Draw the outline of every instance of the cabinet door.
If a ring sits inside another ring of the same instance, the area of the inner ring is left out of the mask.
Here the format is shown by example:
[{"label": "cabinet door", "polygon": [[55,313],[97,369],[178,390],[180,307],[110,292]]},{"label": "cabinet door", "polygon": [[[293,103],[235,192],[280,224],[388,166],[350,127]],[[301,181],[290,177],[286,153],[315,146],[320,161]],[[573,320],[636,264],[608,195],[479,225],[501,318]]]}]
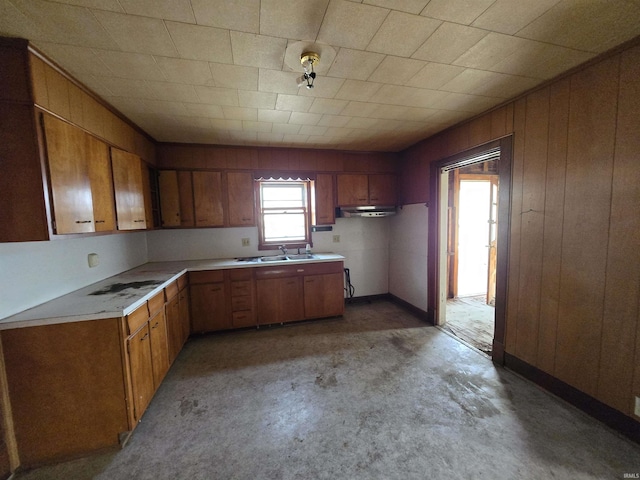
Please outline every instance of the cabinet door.
[{"label": "cabinet door", "polygon": [[179,300],[179,296],[175,296],[166,303],[166,318],[167,326],[168,348],[168,353],[169,363],[172,364],[182,347],[182,335],[183,337],[180,315]]},{"label": "cabinet door", "polygon": [[216,226],[224,226],[224,222],[222,198],[222,178],[220,172],[202,172],[192,172],[195,219],[195,225],[199,227]]},{"label": "cabinet door", "polygon": [[54,229],[57,234],[81,233],[94,231],[94,225],[93,204],[88,164],[86,157],[86,140],[85,133],[79,129],[50,115],[44,115],[44,125],[48,162],[54,220]]},{"label": "cabinet door", "polygon": [[167,329],[164,309],[161,309],[156,315],[149,320],[149,326],[151,345],[152,363],[154,386],[154,390],[158,388],[169,368],[169,362],[167,336]]},{"label": "cabinet door", "polygon": [[180,209],[180,201],[178,185],[178,176],[176,170],[163,170],[158,172],[158,186],[160,199],[161,223],[161,227],[175,227],[180,226],[181,222]]},{"label": "cabinet door", "polygon": [[227,329],[232,327],[226,301],[224,283],[213,283],[209,284],[198,284],[190,286],[192,329],[195,332],[206,332]]},{"label": "cabinet door", "polygon": [[227,179],[228,209],[228,220],[229,226],[251,226],[255,225],[254,195],[254,181],[251,173],[247,172],[227,172]]},{"label": "cabinet door", "polygon": [[372,205],[396,205],[397,201],[396,194],[396,175],[380,175],[374,174],[369,176],[369,200]]},{"label": "cabinet door", "polygon": [[195,225],[194,206],[192,175],[191,171],[179,171],[177,174],[180,215],[180,225],[183,227],[192,227]]},{"label": "cabinet door", "polygon": [[369,203],[368,192],[368,179],[366,174],[339,174],[337,177],[337,189],[338,205],[341,206],[367,205]]},{"label": "cabinet door", "polygon": [[139,421],[150,401],[155,391],[152,362],[151,343],[148,322],[145,325],[127,339],[127,348],[129,356],[129,362],[133,394],[134,414],[135,421]]},{"label": "cabinet door", "polygon": [[85,133],[87,157],[89,164],[89,174],[92,194],[95,231],[112,231],[116,229],[115,222],[114,192],[111,165],[108,145],[92,136]]},{"label": "cabinet door", "polygon": [[285,277],[287,278],[265,279],[259,279],[256,281],[257,313],[259,325],[278,323],[300,320],[304,318],[303,289],[302,277]]},{"label": "cabinet door", "polygon": [[142,175],[141,160],[138,156],[112,147],[111,154],[114,184],[116,210],[118,230],[133,230],[146,228],[146,222]]},{"label": "cabinet door", "polygon": [[329,274],[304,276],[304,309],[306,318],[315,318],[342,315],[344,310],[343,273],[333,273]]},{"label": "cabinet door", "polygon": [[186,342],[190,334],[191,327],[190,326],[189,291],[189,287],[186,287],[179,291],[179,313],[181,328],[182,337],[181,338],[181,347]]},{"label": "cabinet door", "polygon": [[315,210],[316,208],[314,225],[326,225],[335,223],[334,189],[333,179],[333,175],[329,174],[317,174],[315,184]]}]

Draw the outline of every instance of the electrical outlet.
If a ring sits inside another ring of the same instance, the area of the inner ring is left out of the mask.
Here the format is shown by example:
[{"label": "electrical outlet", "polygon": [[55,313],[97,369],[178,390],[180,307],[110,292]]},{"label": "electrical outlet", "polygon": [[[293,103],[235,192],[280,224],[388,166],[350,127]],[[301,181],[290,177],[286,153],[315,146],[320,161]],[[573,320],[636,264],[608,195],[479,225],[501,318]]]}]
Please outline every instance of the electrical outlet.
[{"label": "electrical outlet", "polygon": [[91,253],[89,254],[88,255],[88,264],[90,268],[98,267],[99,263],[99,255],[95,253]]},{"label": "electrical outlet", "polygon": [[339,243],[340,241],[340,235],[333,235],[333,243]]},{"label": "electrical outlet", "polygon": [[640,397],[636,396],[635,399],[635,403],[634,414],[639,417],[640,417]]},{"label": "electrical outlet", "polygon": [[242,238],[242,245],[243,247],[247,247],[250,246],[250,238]]}]

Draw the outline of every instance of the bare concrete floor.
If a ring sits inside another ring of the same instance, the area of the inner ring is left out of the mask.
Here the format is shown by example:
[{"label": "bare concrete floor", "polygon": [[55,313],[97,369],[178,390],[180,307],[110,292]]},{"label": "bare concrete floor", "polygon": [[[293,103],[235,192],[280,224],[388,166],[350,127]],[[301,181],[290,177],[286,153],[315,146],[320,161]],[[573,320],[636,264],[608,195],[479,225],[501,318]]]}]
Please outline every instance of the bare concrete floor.
[{"label": "bare concrete floor", "polygon": [[295,325],[206,336],[190,340],[172,368],[125,449],[19,474],[18,479],[348,479],[620,479],[626,473],[640,472],[640,447],[505,369],[495,367],[489,359],[436,328],[428,326],[391,302],[349,305],[344,318]]}]

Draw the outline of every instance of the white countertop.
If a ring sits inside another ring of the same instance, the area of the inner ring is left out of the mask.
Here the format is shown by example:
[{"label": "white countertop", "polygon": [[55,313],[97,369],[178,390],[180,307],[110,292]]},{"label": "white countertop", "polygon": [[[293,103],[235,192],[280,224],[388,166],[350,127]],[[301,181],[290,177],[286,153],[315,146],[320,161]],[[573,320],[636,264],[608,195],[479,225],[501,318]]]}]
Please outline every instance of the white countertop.
[{"label": "white countertop", "polygon": [[52,324],[121,317],[130,313],[186,272],[191,271],[216,270],[238,268],[257,268],[306,263],[317,263],[343,260],[344,256],[328,253],[324,254],[314,253],[312,259],[263,262],[249,262],[232,259],[218,259],[147,263],[47,302],[4,319],[0,320],[0,330]]}]

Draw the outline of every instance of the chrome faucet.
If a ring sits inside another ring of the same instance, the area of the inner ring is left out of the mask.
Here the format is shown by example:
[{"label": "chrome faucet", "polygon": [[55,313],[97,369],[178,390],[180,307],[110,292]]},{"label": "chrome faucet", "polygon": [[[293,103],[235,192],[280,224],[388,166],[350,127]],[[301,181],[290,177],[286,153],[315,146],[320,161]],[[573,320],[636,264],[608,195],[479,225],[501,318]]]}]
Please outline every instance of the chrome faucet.
[{"label": "chrome faucet", "polygon": [[282,245],[278,247],[286,257],[287,254],[287,250],[286,245]]}]

